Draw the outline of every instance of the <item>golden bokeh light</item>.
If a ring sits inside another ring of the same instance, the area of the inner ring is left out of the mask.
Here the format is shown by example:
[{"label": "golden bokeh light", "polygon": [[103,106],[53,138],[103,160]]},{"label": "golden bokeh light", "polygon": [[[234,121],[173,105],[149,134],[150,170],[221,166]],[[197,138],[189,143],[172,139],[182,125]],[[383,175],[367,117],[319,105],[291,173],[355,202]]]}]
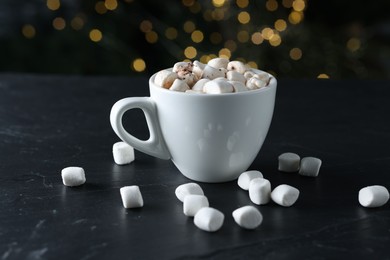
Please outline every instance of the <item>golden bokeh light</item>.
[{"label": "golden bokeh light", "polygon": [[153,27],[153,25],[151,21],[147,20],[143,20],[140,24],[140,26],[139,27],[142,32],[146,33],[152,31]]},{"label": "golden bokeh light", "polygon": [[188,20],[188,21],[185,22],[183,26],[184,31],[188,33],[192,33],[195,29],[196,28],[194,22]]},{"label": "golden bokeh light", "polygon": [[274,35],[274,31],[271,28],[267,27],[263,29],[261,33],[263,38],[267,40],[268,40]]},{"label": "golden bokeh light", "polygon": [[210,59],[211,61],[211,57],[208,55],[202,55],[200,58],[200,62],[205,63],[203,64],[207,64]]},{"label": "golden bokeh light", "polygon": [[222,40],[222,35],[218,32],[214,32],[210,34],[210,39],[211,43],[216,45],[217,44],[221,43],[223,39]]},{"label": "golden bokeh light", "polygon": [[182,4],[187,7],[190,7],[194,5],[195,1],[196,0],[182,0]]},{"label": "golden bokeh light", "polygon": [[275,21],[274,26],[277,31],[281,32],[285,30],[286,30],[287,26],[287,25],[286,21],[282,19],[279,19]]},{"label": "golden bokeh light", "polygon": [[274,47],[276,47],[280,45],[282,40],[279,34],[274,34],[270,37],[269,41],[270,45]]},{"label": "golden bokeh light", "polygon": [[300,23],[303,19],[303,13],[294,11],[293,11],[289,14],[288,19],[291,24],[296,24]]},{"label": "golden bokeh light", "polygon": [[300,48],[294,47],[296,48],[292,48],[289,53],[291,59],[293,60],[297,60],[301,59],[302,55],[302,52]]},{"label": "golden bokeh light", "polygon": [[256,45],[260,45],[263,41],[264,39],[261,33],[260,32],[256,32],[252,34],[251,39],[252,43]]},{"label": "golden bokeh light", "polygon": [[96,42],[97,42],[101,41],[103,37],[102,32],[98,29],[92,29],[89,33],[89,37],[91,41]]},{"label": "golden bokeh light", "polygon": [[349,39],[346,45],[347,49],[352,52],[354,52],[360,49],[361,45],[361,41],[359,39],[355,38],[350,38],[352,39]]},{"label": "golden bokeh light", "polygon": [[278,7],[278,4],[276,0],[267,0],[266,5],[266,9],[269,11],[276,11]]},{"label": "golden bokeh light", "polygon": [[257,63],[253,61],[249,61],[247,64],[250,68],[257,69],[258,69],[258,64]]},{"label": "golden bokeh light", "polygon": [[243,11],[239,13],[237,17],[238,21],[242,24],[246,24],[249,23],[250,19],[250,14],[248,12],[244,11]]},{"label": "golden bokeh light", "polygon": [[50,10],[55,11],[59,9],[61,5],[61,4],[59,0],[47,0],[46,3],[47,8]]},{"label": "golden bokeh light", "polygon": [[189,59],[192,59],[196,57],[197,53],[196,47],[195,49],[193,46],[189,46],[185,48],[184,53],[185,57]]},{"label": "golden bokeh light", "polygon": [[141,58],[136,58],[138,59],[133,60],[132,64],[132,68],[137,72],[143,72],[145,70],[146,66],[146,65],[145,61]]},{"label": "golden bokeh light", "polygon": [[36,30],[34,26],[30,24],[27,24],[22,27],[22,33],[25,38],[30,39],[34,38],[36,34]]},{"label": "golden bokeh light", "polygon": [[300,12],[304,10],[305,8],[305,2],[302,0],[294,0],[292,4],[293,9],[298,12]]},{"label": "golden bokeh light", "polygon": [[203,41],[204,37],[203,32],[200,31],[200,30],[196,30],[192,32],[191,37],[192,41],[196,43],[199,43]]},{"label": "golden bokeh light", "polygon": [[105,0],[104,5],[105,3],[105,7],[109,10],[113,11],[113,10],[117,9],[118,5],[118,4],[117,0]]},{"label": "golden bokeh light", "polygon": [[213,20],[218,21],[220,21],[224,19],[225,15],[224,10],[219,8],[217,9],[216,9],[213,11],[212,11],[211,15]]},{"label": "golden bokeh light", "polygon": [[195,14],[199,13],[200,12],[202,7],[201,6],[199,2],[195,2],[192,6],[189,7],[190,12],[194,13]]},{"label": "golden bokeh light", "polygon": [[178,35],[178,34],[177,30],[173,27],[168,27],[165,31],[165,35],[167,39],[172,40],[176,39]]},{"label": "golden bokeh light", "polygon": [[224,44],[224,47],[229,49],[232,53],[233,52],[237,49],[237,43],[235,41],[231,40],[227,40]]},{"label": "golden bokeh light", "polygon": [[75,30],[81,30],[84,26],[84,20],[79,16],[75,16],[71,21],[71,27]]},{"label": "golden bokeh light", "polygon": [[231,57],[231,51],[227,48],[222,48],[219,52],[219,57],[222,58],[230,59]]},{"label": "golden bokeh light", "polygon": [[246,8],[249,4],[249,0],[236,0],[236,3],[238,7],[242,8]]},{"label": "golden bokeh light", "polygon": [[317,78],[320,79],[329,79],[330,77],[328,74],[322,73],[318,75]]},{"label": "golden bokeh light", "polygon": [[216,7],[221,7],[225,4],[225,0],[212,0],[212,4]]},{"label": "golden bokeh light", "polygon": [[95,11],[99,14],[105,14],[107,12],[107,8],[106,7],[104,1],[98,1],[97,3],[96,1],[95,7]]},{"label": "golden bokeh light", "polygon": [[52,25],[56,30],[63,30],[66,26],[66,21],[61,17],[57,17],[53,20]]},{"label": "golden bokeh light", "polygon": [[147,32],[145,35],[145,38],[148,43],[152,43],[152,44],[157,42],[158,40],[158,34],[154,31],[149,31],[151,32]]},{"label": "golden bokeh light", "polygon": [[248,42],[249,40],[249,35],[248,31],[242,30],[243,31],[239,31],[237,34],[237,40],[242,43]]}]

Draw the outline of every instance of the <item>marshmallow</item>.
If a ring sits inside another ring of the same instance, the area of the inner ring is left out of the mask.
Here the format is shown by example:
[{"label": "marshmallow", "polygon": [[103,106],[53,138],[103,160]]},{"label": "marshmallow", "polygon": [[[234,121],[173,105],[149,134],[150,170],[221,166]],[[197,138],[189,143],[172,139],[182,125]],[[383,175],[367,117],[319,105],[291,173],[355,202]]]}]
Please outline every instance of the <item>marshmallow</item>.
[{"label": "marshmallow", "polygon": [[181,92],[184,92],[190,89],[187,83],[183,80],[179,79],[175,79],[175,80],[172,85],[169,89],[169,90]]},{"label": "marshmallow", "polygon": [[274,202],[282,206],[288,207],[293,205],[297,200],[300,194],[299,190],[294,187],[291,186],[286,184],[284,184],[277,186],[271,193],[271,197]]},{"label": "marshmallow", "polygon": [[254,229],[260,225],[262,223],[263,217],[259,210],[252,206],[244,206],[242,207],[237,209],[233,211],[232,215],[236,223],[241,227],[247,229]]},{"label": "marshmallow", "polygon": [[217,69],[224,68],[222,69],[227,69],[227,66],[229,62],[229,60],[225,58],[214,58],[210,60],[209,60],[207,64],[208,65]]},{"label": "marshmallow", "polygon": [[199,80],[198,80],[192,88],[192,90],[197,91],[202,91],[203,93],[204,85],[211,80],[204,78]]},{"label": "marshmallow", "polygon": [[251,171],[247,171],[242,173],[239,177],[237,182],[239,187],[245,190],[248,190],[251,180],[255,179],[256,178],[263,178],[263,176],[261,172],[260,171],[252,170]]},{"label": "marshmallow", "polygon": [[247,87],[251,90],[259,89],[266,86],[266,83],[263,81],[255,77],[251,77],[253,78],[248,79],[246,83],[246,87]]},{"label": "marshmallow", "polygon": [[234,91],[235,92],[242,92],[250,90],[241,82],[235,81],[227,81],[231,84],[232,84]]},{"label": "marshmallow", "polygon": [[193,217],[201,208],[205,207],[209,207],[209,202],[206,196],[202,195],[188,195],[184,197],[183,206],[183,213],[187,216]]},{"label": "marshmallow", "polygon": [[126,143],[124,142],[118,142],[114,144],[112,149],[113,153],[114,162],[119,165],[123,165],[131,163],[135,158],[134,152],[134,148]]},{"label": "marshmallow", "polygon": [[247,80],[254,76],[255,73],[252,71],[249,70],[245,72],[244,75],[244,76],[246,79]]},{"label": "marshmallow", "polygon": [[181,71],[185,71],[192,72],[193,66],[194,65],[190,62],[179,62],[175,63],[173,68],[172,71],[177,73],[177,72]]},{"label": "marshmallow", "polygon": [[136,208],[143,207],[144,203],[143,200],[142,195],[138,186],[134,185],[132,186],[127,186],[120,188],[120,192],[124,208]]},{"label": "marshmallow", "polygon": [[198,77],[196,78],[201,78],[204,68],[207,65],[205,64],[204,64],[196,60],[193,63],[193,67],[192,72]]},{"label": "marshmallow", "polygon": [[191,87],[196,83],[198,79],[196,75],[190,72],[186,71],[179,71],[177,74],[178,78],[186,82],[189,87]]},{"label": "marshmallow", "polygon": [[218,69],[208,65],[207,64],[203,70],[201,78],[206,78],[211,80],[220,77],[225,77],[225,71],[221,70]]},{"label": "marshmallow", "polygon": [[69,187],[78,186],[84,184],[86,181],[85,172],[83,168],[79,167],[68,167],[63,169],[62,169],[61,173],[63,184],[66,186],[71,186]]},{"label": "marshmallow", "polygon": [[226,74],[228,80],[231,81],[237,81],[242,83],[245,84],[246,80],[246,79],[243,74],[241,74],[236,71],[228,71]]},{"label": "marshmallow", "polygon": [[280,155],[279,154],[278,161],[278,170],[284,172],[296,172],[299,170],[300,162],[300,158],[298,154],[288,152]]},{"label": "marshmallow", "polygon": [[172,85],[175,79],[177,79],[177,74],[168,70],[162,70],[157,73],[154,80],[154,83],[159,86],[164,88],[169,89]]},{"label": "marshmallow", "polygon": [[175,191],[175,194],[179,200],[183,202],[185,197],[188,195],[204,195],[202,188],[197,184],[195,183],[185,183],[187,184],[183,184],[177,187]]},{"label": "marshmallow", "polygon": [[268,84],[268,83],[270,79],[270,75],[266,72],[262,71],[260,72],[255,74],[252,76],[261,80],[267,84]]},{"label": "marshmallow", "polygon": [[376,207],[380,207],[387,203],[389,199],[389,191],[383,186],[378,185],[374,185],[372,186],[368,186],[364,188],[363,188],[359,191],[358,198],[359,202],[362,206],[372,208]]},{"label": "marshmallow", "polygon": [[218,210],[210,207],[206,207],[202,208],[195,214],[194,219],[194,224],[199,228],[205,231],[212,232],[219,230],[222,226],[224,221],[224,214]]},{"label": "marshmallow", "polygon": [[231,71],[235,71],[239,73],[244,74],[247,68],[246,68],[245,64],[240,61],[230,61],[227,65],[227,70]]},{"label": "marshmallow", "polygon": [[261,205],[267,204],[270,200],[271,190],[271,186],[270,182],[266,179],[262,178],[255,178],[250,181],[249,188],[249,195],[250,199],[254,204]]},{"label": "marshmallow", "polygon": [[299,174],[304,176],[317,177],[319,173],[319,172],[322,162],[320,159],[313,157],[305,157],[301,159],[300,165]]},{"label": "marshmallow", "polygon": [[229,93],[233,92],[233,87],[228,81],[222,80],[213,80],[206,83],[205,82],[204,88],[204,92],[206,92],[208,94],[216,94]]}]

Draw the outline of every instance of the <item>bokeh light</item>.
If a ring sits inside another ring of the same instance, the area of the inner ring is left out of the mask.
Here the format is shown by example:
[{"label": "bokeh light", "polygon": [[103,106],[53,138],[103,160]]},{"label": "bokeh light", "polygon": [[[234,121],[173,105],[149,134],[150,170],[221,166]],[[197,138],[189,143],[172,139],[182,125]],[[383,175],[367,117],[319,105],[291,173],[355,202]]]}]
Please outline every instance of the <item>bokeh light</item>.
[{"label": "bokeh light", "polygon": [[47,8],[50,10],[55,11],[59,9],[61,5],[61,4],[59,0],[47,0],[46,3]]},{"label": "bokeh light", "polygon": [[192,41],[196,43],[199,43],[203,41],[204,37],[203,33],[199,30],[196,30],[192,32],[191,37]]},{"label": "bokeh light", "polygon": [[137,72],[142,72],[146,69],[146,65],[144,60],[140,58],[135,59],[132,63],[132,68]]},{"label": "bokeh light", "polygon": [[92,29],[89,33],[89,37],[91,41],[96,42],[98,42],[102,40],[103,36],[102,32],[98,29]]},{"label": "bokeh light", "polygon": [[294,47],[296,48],[292,48],[289,53],[291,59],[294,60],[298,60],[302,58],[302,52],[300,48]]},{"label": "bokeh light", "polygon": [[249,4],[249,0],[236,0],[236,3],[238,7],[242,8],[246,8]]},{"label": "bokeh light", "polygon": [[34,38],[36,34],[36,31],[34,26],[30,24],[27,24],[22,27],[22,33],[25,38],[30,39]]},{"label": "bokeh light", "polygon": [[65,29],[66,25],[66,20],[65,22],[64,18],[60,17],[57,17],[53,20],[52,24],[54,28],[54,29],[58,30],[62,30]]},{"label": "bokeh light", "polygon": [[176,39],[178,35],[178,33],[176,29],[177,28],[172,27],[168,27],[165,31],[165,35],[167,39],[172,40]]},{"label": "bokeh light", "polygon": [[185,57],[189,59],[192,59],[196,57],[197,53],[196,47],[195,49],[193,46],[189,46],[185,48],[184,53]]},{"label": "bokeh light", "polygon": [[238,21],[242,24],[246,24],[249,23],[250,19],[250,14],[248,12],[244,11],[243,11],[239,13],[237,17]]}]

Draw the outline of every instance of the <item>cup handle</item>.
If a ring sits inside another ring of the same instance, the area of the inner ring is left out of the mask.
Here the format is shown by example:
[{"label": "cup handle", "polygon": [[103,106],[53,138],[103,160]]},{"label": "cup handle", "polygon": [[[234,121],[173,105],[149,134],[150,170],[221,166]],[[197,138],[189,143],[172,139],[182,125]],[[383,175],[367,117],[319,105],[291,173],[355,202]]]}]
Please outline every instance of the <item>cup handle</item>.
[{"label": "cup handle", "polygon": [[[111,109],[110,118],[111,125],[114,131],[122,140],[138,150],[155,157],[163,159],[170,159],[171,157],[161,133],[160,127],[156,113],[157,111],[155,102],[148,97],[131,97],[122,99],[116,102]],[[122,122],[122,118],[125,112],[135,108],[140,108],[144,113],[150,134],[149,140],[143,141],[128,133],[124,128]]]}]

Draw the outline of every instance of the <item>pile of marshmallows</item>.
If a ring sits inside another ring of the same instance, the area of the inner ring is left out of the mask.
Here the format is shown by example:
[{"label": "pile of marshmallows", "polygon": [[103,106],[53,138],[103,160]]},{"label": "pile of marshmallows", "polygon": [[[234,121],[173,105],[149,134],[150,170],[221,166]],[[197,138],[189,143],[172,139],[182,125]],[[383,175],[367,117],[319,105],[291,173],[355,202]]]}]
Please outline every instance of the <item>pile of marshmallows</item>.
[{"label": "pile of marshmallows", "polygon": [[270,80],[270,76],[267,72],[253,70],[240,61],[230,61],[224,58],[213,58],[206,65],[198,61],[190,62],[179,62],[173,65],[172,70],[168,69],[159,71],[154,78],[154,82],[157,86],[174,91],[198,94],[212,94],[233,93],[259,89],[267,86]]},{"label": "pile of marshmallows", "polygon": [[[194,217],[194,224],[199,228],[205,231],[212,232],[219,230],[223,224],[225,216],[222,212],[209,206],[209,202],[202,189],[197,183],[187,183],[181,185],[176,188],[175,193],[176,197],[183,203],[183,213],[187,216]],[[249,191],[249,197],[252,202],[257,205],[262,205],[266,204],[271,200],[280,205],[286,207],[292,206],[298,199],[300,191],[296,188],[286,184],[282,184],[276,187],[271,192],[271,185],[269,181],[263,177],[262,173],[255,170],[243,172],[238,179],[238,186],[243,189]],[[278,170],[284,172],[299,172],[300,175],[313,177],[317,177],[322,163],[320,159],[313,157],[305,157],[301,159],[298,154],[290,153],[283,153],[278,158]],[[389,191],[383,186],[376,185],[363,188],[359,191],[358,199],[360,204],[365,207],[380,207],[387,203],[389,199]],[[247,229],[254,229],[262,223],[263,217],[259,210],[253,206],[249,205],[233,210],[232,215],[236,223],[241,227]],[[144,203],[142,195],[138,186],[134,185],[120,188],[120,194],[124,208],[136,208],[143,207]],[[84,169],[80,167],[67,167],[62,170],[61,174],[64,186],[78,186],[84,184],[86,180]],[[118,142],[113,145],[113,155],[115,163],[122,165],[128,164],[134,161],[134,148],[123,142]]]}]

